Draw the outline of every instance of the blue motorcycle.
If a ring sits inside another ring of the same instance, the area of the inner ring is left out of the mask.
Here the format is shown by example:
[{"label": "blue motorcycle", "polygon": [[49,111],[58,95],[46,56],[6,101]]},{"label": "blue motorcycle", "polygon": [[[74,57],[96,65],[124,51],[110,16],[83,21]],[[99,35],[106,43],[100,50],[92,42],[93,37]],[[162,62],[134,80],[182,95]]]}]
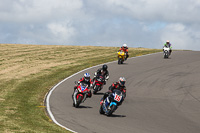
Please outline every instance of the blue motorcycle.
[{"label": "blue motorcycle", "polygon": [[120,105],[123,98],[122,93],[120,90],[113,90],[113,94],[112,92],[103,102],[100,107],[99,113],[102,114],[106,114],[108,116],[112,115],[112,114],[118,107]]}]

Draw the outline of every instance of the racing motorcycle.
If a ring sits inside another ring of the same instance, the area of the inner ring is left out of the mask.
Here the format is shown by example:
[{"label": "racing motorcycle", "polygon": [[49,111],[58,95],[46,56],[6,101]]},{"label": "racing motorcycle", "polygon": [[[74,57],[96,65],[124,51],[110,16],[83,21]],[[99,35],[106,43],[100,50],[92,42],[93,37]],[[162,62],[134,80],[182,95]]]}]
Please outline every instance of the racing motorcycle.
[{"label": "racing motorcycle", "polygon": [[118,64],[123,64],[123,63],[125,59],[125,52],[121,51],[117,52],[118,54]]},{"label": "racing motorcycle", "polygon": [[100,75],[98,76],[94,79],[93,86],[93,94],[95,94],[102,89],[105,82],[106,82],[104,76]]},{"label": "racing motorcycle", "polygon": [[120,90],[113,90],[113,94],[112,92],[103,102],[100,107],[99,112],[101,114],[106,114],[107,116],[111,116],[112,114],[118,107],[121,103],[119,102],[121,102],[123,98],[122,93]]},{"label": "racing motorcycle", "polygon": [[170,52],[170,48],[168,47],[163,47],[163,50],[164,58],[169,58]]},{"label": "racing motorcycle", "polygon": [[77,84],[77,88],[75,89],[73,95],[72,93],[73,106],[77,108],[79,107],[79,105],[85,101],[89,92],[90,92],[90,89],[89,89],[87,84],[81,83],[79,83],[79,84],[77,83],[79,82],[75,81],[75,84]]}]

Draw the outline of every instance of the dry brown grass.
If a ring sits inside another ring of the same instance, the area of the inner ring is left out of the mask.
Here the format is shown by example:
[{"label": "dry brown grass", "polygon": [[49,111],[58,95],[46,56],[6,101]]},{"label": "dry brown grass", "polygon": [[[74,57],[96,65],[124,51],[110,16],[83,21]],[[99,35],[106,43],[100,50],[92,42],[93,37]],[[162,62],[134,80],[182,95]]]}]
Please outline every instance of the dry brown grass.
[{"label": "dry brown grass", "polygon": [[[97,48],[93,46],[89,46],[89,48],[85,46],[69,46],[39,45],[30,45],[8,44],[0,44],[0,81],[5,81],[3,82],[13,79],[19,79],[23,77],[27,76],[31,74],[36,74],[43,70],[52,68],[53,67],[75,63],[78,58],[86,57],[88,56],[89,57],[87,52],[91,52],[89,55],[93,57],[97,57],[101,55],[101,52],[97,53],[95,52]],[[112,54],[109,52],[110,48],[106,48],[109,50],[107,50],[106,51],[104,47],[98,47],[98,49],[102,49],[102,51],[107,52],[104,56],[108,56]],[[147,50],[149,49],[139,48],[138,48],[134,50],[141,51]]]},{"label": "dry brown grass", "polygon": [[[74,63],[74,59],[79,57],[82,56],[86,56],[85,52],[87,49],[73,56],[73,58],[69,58],[68,55],[67,50],[68,48],[71,52],[70,48],[71,49],[75,51],[74,47],[70,46],[53,46],[39,45],[41,46],[35,45],[29,45],[7,44],[0,44],[0,57],[1,55],[0,64],[0,81],[5,81],[3,82],[13,79],[19,79],[23,77],[27,76],[31,74],[35,74],[45,69],[49,69],[57,66],[70,64]],[[78,48],[83,48],[84,50],[84,47],[80,47]]]}]

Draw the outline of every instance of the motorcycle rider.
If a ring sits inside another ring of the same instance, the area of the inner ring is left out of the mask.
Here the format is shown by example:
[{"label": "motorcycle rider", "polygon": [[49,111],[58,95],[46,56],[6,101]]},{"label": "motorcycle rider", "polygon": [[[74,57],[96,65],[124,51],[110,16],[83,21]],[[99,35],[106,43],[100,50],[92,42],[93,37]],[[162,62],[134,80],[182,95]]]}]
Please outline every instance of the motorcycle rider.
[{"label": "motorcycle rider", "polygon": [[129,56],[128,53],[128,49],[127,44],[123,44],[122,46],[118,51],[118,52],[122,50],[125,54],[126,55],[125,59],[126,61]]},{"label": "motorcycle rider", "polygon": [[100,68],[95,72],[93,80],[93,82],[95,78],[96,78],[100,75],[104,76],[105,80],[104,84],[105,86],[106,82],[109,78],[109,73],[107,69],[108,69],[108,67],[105,63],[102,67],[103,68]]},{"label": "motorcycle rider", "polygon": [[[91,79],[90,78],[90,74],[89,73],[85,73],[83,78],[81,78],[78,82],[78,86],[77,84],[74,88],[74,90],[77,89],[77,88],[80,83],[84,83],[88,85],[89,88],[93,83]],[[87,97],[91,98],[92,94],[90,89],[89,93],[87,93]]]},{"label": "motorcycle rider", "polygon": [[122,93],[123,98],[119,104],[120,105],[121,105],[126,96],[126,89],[125,85],[126,79],[124,77],[120,77],[118,81],[118,82],[113,83],[109,88],[109,91],[105,93],[102,99],[101,100],[100,104],[102,104],[105,99],[111,94],[112,94],[115,89],[120,90]]},{"label": "motorcycle rider", "polygon": [[[163,47],[164,48],[165,47],[169,47],[170,48],[169,55],[171,55],[172,51],[172,47],[170,42],[171,41],[167,40]],[[164,52],[164,49],[163,50]]]}]

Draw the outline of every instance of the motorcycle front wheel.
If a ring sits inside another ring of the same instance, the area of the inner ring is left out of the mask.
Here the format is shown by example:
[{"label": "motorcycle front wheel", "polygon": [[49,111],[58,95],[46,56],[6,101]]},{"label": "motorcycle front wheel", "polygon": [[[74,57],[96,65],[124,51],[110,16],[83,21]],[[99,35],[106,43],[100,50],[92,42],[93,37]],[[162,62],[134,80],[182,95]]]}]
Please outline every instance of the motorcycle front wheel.
[{"label": "motorcycle front wheel", "polygon": [[122,64],[122,59],[120,57],[118,60],[118,64]]},{"label": "motorcycle front wheel", "polygon": [[111,108],[109,112],[108,111],[107,116],[111,116],[114,111],[115,111],[116,107],[116,105],[113,105],[109,108]]},{"label": "motorcycle front wheel", "polygon": [[166,53],[164,56],[165,59],[169,57],[168,56]]},{"label": "motorcycle front wheel", "polygon": [[78,108],[81,102],[82,98],[82,96],[79,96],[77,100],[77,104],[75,104],[75,107]]},{"label": "motorcycle front wheel", "polygon": [[104,114],[104,112],[101,104],[99,111],[100,114]]},{"label": "motorcycle front wheel", "polygon": [[96,94],[98,90],[98,86],[96,85],[95,85],[93,90],[93,94]]}]

